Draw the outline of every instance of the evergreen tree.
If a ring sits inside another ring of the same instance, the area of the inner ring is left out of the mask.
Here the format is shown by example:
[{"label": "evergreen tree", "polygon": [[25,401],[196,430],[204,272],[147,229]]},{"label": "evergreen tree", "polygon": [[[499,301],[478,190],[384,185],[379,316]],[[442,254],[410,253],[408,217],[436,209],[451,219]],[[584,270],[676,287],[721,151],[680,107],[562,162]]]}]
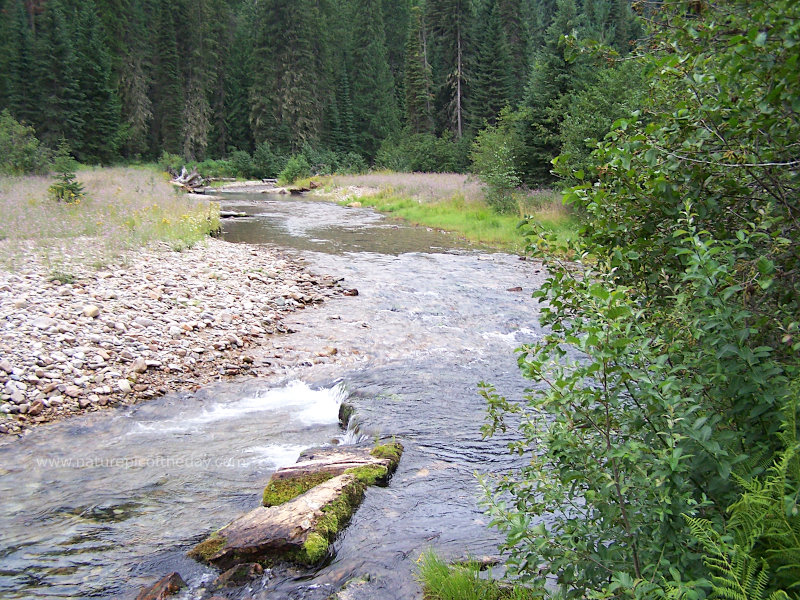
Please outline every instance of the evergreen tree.
[{"label": "evergreen tree", "polygon": [[384,24],[384,30],[387,60],[395,87],[395,94],[400,106],[404,103],[405,97],[403,88],[405,67],[405,48],[408,29],[410,25],[412,5],[410,0],[382,0],[382,20]]},{"label": "evergreen tree", "polygon": [[253,3],[244,2],[236,18],[236,24],[229,54],[227,54],[224,83],[225,92],[223,109],[229,147],[251,152],[255,148],[249,121],[250,110],[249,91],[252,86],[254,9]]},{"label": "evergreen tree", "polygon": [[557,0],[557,8],[553,21],[547,30],[546,44],[536,55],[523,102],[526,118],[522,120],[520,134],[523,140],[522,169],[529,183],[536,184],[551,180],[552,159],[559,154],[560,146],[559,134],[563,111],[562,103],[570,92],[586,77],[583,64],[579,61],[569,62],[565,60],[561,37],[579,31],[582,21],[575,0]]},{"label": "evergreen tree", "polygon": [[46,145],[54,148],[62,139],[73,140],[81,140],[84,126],[84,96],[79,86],[77,61],[66,20],[60,0],[50,0],[42,14],[36,17],[36,34],[33,46],[34,51],[30,74],[32,82],[31,98],[27,99],[37,109],[33,115],[33,122],[40,140]]},{"label": "evergreen tree", "polygon": [[513,71],[499,4],[494,0],[489,0],[483,7],[479,16],[480,30],[475,35],[477,46],[472,68],[471,94],[467,104],[470,116],[481,126],[484,122],[494,124],[501,110],[512,102],[513,94]]},{"label": "evergreen tree", "polygon": [[399,129],[399,121],[394,92],[392,77],[387,60],[382,12],[378,0],[353,0],[354,15],[358,15],[353,34],[351,52],[351,61],[353,112],[357,151],[371,159],[375,157],[381,142]]},{"label": "evergreen tree", "polygon": [[106,47],[104,37],[93,0],[84,0],[81,4],[76,20],[76,39],[77,81],[84,98],[81,115],[84,123],[81,138],[74,140],[73,144],[78,159],[84,162],[110,162],[114,156],[118,145],[121,125],[120,103],[112,86],[111,58]]},{"label": "evergreen tree", "polygon": [[154,0],[151,13],[154,30],[154,50],[152,62],[152,76],[150,92],[153,108],[153,120],[151,128],[151,154],[158,155],[163,150],[177,155],[181,150],[181,140],[183,96],[175,19],[175,12],[171,9],[172,3],[166,0]]},{"label": "evergreen tree", "polygon": [[524,84],[527,78],[529,65],[528,57],[529,53],[529,42],[523,19],[523,0],[497,0],[496,4],[499,18],[505,35],[510,69],[509,78],[511,99],[515,105],[521,100],[524,90]]},{"label": "evergreen tree", "polygon": [[463,134],[467,125],[465,113],[468,75],[466,68],[470,43],[468,34],[471,28],[471,3],[467,0],[429,0],[426,3],[427,19],[436,38],[434,67],[435,81],[438,88],[437,101],[438,120],[440,127],[452,131],[459,139]]},{"label": "evergreen tree", "polygon": [[432,133],[434,127],[433,116],[432,69],[428,61],[427,46],[427,35],[422,10],[418,7],[413,7],[412,14],[406,43],[405,66],[405,102],[407,122],[411,131],[415,133]]},{"label": "evergreen tree", "polygon": [[33,55],[33,40],[26,9],[23,0],[6,0],[4,8],[2,31],[2,39],[5,43],[0,66],[0,71],[6,75],[2,78],[4,91],[3,104],[17,120],[30,124],[34,124],[38,109],[32,85],[31,70]]},{"label": "evergreen tree", "polygon": [[254,73],[251,94],[251,122],[256,142],[271,141],[281,149],[299,150],[305,142],[317,141],[321,132],[322,102],[317,84],[322,79],[319,13],[314,0],[265,0],[257,5]]}]

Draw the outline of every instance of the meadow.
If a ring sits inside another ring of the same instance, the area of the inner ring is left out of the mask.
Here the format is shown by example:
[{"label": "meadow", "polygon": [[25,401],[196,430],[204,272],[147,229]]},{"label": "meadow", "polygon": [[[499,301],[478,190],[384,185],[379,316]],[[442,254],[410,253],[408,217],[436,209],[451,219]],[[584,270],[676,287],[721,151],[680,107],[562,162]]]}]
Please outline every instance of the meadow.
[{"label": "meadow", "polygon": [[148,168],[113,167],[78,170],[77,179],[84,188],[83,196],[70,203],[55,201],[47,191],[54,179],[40,176],[0,177],[0,209],[4,217],[0,224],[0,262],[9,269],[32,253],[54,263],[67,262],[73,260],[87,261],[98,266],[108,264],[129,250],[155,242],[162,242],[175,251],[190,247],[219,227],[219,208],[215,203],[179,192],[169,182],[167,175]]}]

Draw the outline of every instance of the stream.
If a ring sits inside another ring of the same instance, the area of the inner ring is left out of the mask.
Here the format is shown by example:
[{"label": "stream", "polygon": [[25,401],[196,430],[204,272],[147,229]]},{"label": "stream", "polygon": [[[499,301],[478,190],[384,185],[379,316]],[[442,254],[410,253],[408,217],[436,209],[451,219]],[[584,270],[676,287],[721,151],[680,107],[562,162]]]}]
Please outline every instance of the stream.
[{"label": "stream", "polygon": [[175,598],[198,598],[218,573],[185,557],[185,551],[212,531],[258,505],[262,489],[275,469],[295,462],[302,448],[350,440],[337,424],[338,405],[345,400],[357,409],[360,435],[371,438],[394,437],[405,445],[405,454],[388,488],[370,488],[360,509],[334,545],[335,557],[315,573],[287,568],[270,570],[247,586],[219,591],[227,598],[323,600],[339,590],[348,580],[364,578],[347,598],[402,599],[422,598],[415,576],[418,556],[430,547],[449,560],[497,554],[500,535],[487,527],[488,521],[479,503],[482,493],[475,473],[499,473],[519,466],[519,458],[508,456],[502,436],[484,442],[479,435],[486,408],[476,389],[480,381],[492,382],[502,395],[520,399],[529,383],[520,376],[513,349],[539,335],[537,304],[530,296],[546,277],[540,263],[475,248],[450,235],[420,227],[402,226],[366,208],[346,208],[332,203],[253,194],[227,194],[224,208],[251,216],[224,221],[224,238],[231,242],[279,245],[316,272],[345,278],[342,285],[360,293],[292,314],[284,321],[295,331],[286,338],[294,348],[336,347],[338,360],[316,365],[299,364],[279,380],[248,379],[212,385],[194,394],[173,394],[130,408],[91,414],[34,430],[18,443],[0,447],[0,598],[134,598],[139,589],[171,571],[179,571],[190,587]]}]

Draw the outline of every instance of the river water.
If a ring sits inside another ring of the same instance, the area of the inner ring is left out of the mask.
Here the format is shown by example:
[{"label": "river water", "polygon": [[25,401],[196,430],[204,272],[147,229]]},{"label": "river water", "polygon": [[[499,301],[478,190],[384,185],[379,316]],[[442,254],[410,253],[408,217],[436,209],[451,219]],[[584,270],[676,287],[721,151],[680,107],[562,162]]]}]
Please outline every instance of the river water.
[{"label": "river water", "polygon": [[479,432],[486,408],[476,389],[480,381],[489,381],[506,397],[521,398],[528,383],[519,374],[513,349],[539,335],[536,303],[530,296],[546,277],[539,263],[471,247],[448,234],[394,223],[368,209],[265,195],[229,194],[223,208],[248,213],[252,217],[225,221],[224,236],[229,241],[280,245],[314,271],[344,277],[343,285],[359,292],[292,315],[288,321],[295,332],[286,338],[293,348],[336,347],[338,359],[327,364],[299,364],[279,380],[249,380],[211,386],[195,394],[172,395],[127,409],[107,411],[36,429],[21,442],[0,448],[0,598],[133,598],[140,587],[176,569],[191,587],[178,598],[199,598],[217,573],[186,558],[184,552],[206,535],[258,504],[261,491],[275,468],[293,463],[304,447],[347,441],[336,420],[339,403],[346,401],[357,408],[361,435],[373,438],[396,437],[407,450],[388,488],[369,488],[364,502],[336,544],[333,560],[314,573],[279,568],[246,586],[220,592],[229,598],[324,600],[351,579],[369,579],[350,592],[350,598],[401,599],[422,597],[415,578],[417,557],[430,547],[449,560],[496,554],[500,536],[488,528],[475,473],[499,473],[519,466],[519,459],[507,455],[503,438],[483,441]]}]

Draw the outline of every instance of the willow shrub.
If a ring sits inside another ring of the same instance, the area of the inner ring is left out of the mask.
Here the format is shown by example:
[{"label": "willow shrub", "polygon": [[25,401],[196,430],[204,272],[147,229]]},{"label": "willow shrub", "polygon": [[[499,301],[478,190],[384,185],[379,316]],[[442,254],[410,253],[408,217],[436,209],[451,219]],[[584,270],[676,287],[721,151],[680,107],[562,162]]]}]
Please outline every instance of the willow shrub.
[{"label": "willow shrub", "polygon": [[[800,82],[797,77],[800,5],[793,1],[734,0],[720,3],[670,1],[653,7],[652,57],[642,66],[654,74],[647,102],[629,119],[620,122],[593,154],[598,166],[589,183],[573,188],[566,198],[587,216],[583,238],[574,255],[592,259],[569,264],[549,261],[550,277],[538,295],[543,302],[542,319],[551,332],[540,341],[520,348],[519,365],[535,383],[524,403],[508,401],[486,386],[482,391],[490,404],[486,435],[514,426],[516,436],[509,449],[532,456],[528,468],[487,483],[493,524],[506,532],[512,568],[530,582],[550,574],[576,598],[655,597],[698,598],[709,596],[751,598],[785,591],[768,537],[759,538],[746,550],[765,563],[763,589],[726,596],[725,575],[708,570],[715,557],[690,525],[701,522],[722,537],[731,520],[728,508],[740,501],[743,482],[759,480],[767,466],[784,452],[780,434],[787,406],[796,406],[792,384],[798,377],[800,286],[799,172]],[[798,481],[792,480],[786,493],[788,513],[797,520]],[[550,256],[546,239],[531,234],[532,249]]]}]

